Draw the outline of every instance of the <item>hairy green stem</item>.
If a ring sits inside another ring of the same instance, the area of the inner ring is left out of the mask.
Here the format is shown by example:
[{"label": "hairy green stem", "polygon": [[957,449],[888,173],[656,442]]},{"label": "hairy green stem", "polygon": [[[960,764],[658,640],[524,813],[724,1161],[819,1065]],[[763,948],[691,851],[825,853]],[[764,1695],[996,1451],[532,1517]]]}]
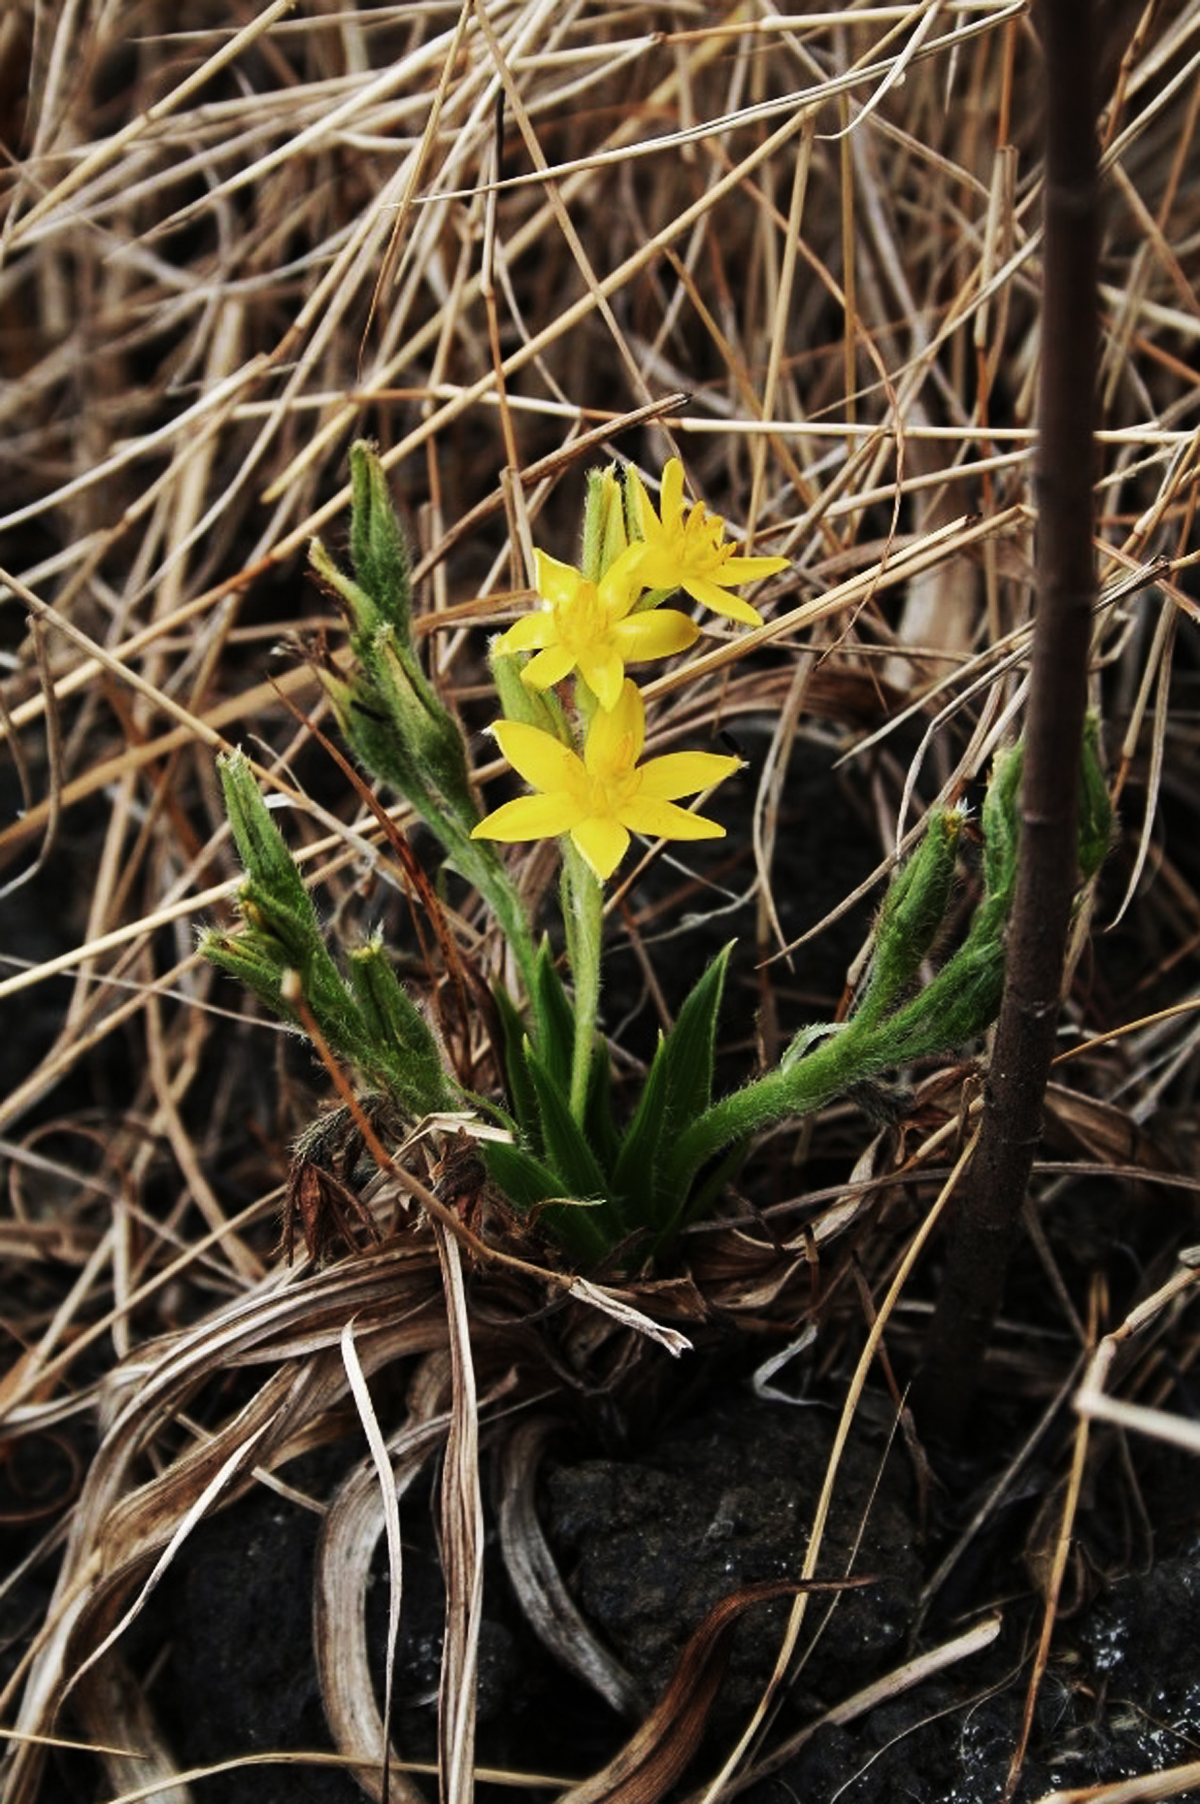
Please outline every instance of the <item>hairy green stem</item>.
[{"label": "hairy green stem", "polygon": [[672,1158],[682,1195],[699,1168],[727,1147],[791,1115],[799,1117],[812,1112],[887,1062],[885,1057],[872,1060],[867,1030],[859,1029],[853,1021],[833,1033],[802,1060],[789,1067],[781,1066],[710,1106],[680,1135]]},{"label": "hairy green stem", "polygon": [[603,923],[603,886],[571,842],[565,840],[562,889],[563,914],[574,995],[575,1031],[570,1090],[570,1108],[573,1119],[582,1126],[585,1114],[599,1004],[601,976],[600,969]]}]

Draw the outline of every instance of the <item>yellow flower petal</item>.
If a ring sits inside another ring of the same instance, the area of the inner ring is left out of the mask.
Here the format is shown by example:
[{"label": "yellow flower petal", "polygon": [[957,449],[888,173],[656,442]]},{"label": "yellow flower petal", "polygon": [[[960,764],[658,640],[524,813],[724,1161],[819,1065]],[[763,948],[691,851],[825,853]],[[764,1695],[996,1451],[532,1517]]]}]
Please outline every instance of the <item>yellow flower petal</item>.
[{"label": "yellow flower petal", "polygon": [[552,735],[527,723],[500,719],[493,725],[492,732],[505,758],[532,787],[549,792],[581,792],[587,780],[585,771],[577,755]]},{"label": "yellow flower petal", "polygon": [[693,599],[717,613],[750,626],[762,625],[762,616],[751,605],[740,598],[727,592],[715,582],[703,576],[683,576],[681,585]]},{"label": "yellow flower petal", "polygon": [[637,570],[644,555],[644,547],[636,542],[624,550],[609,567],[598,584],[598,597],[611,623],[618,621],[630,610],[644,585],[636,580]]},{"label": "yellow flower petal", "polygon": [[495,649],[506,654],[510,654],[544,647],[553,628],[552,616],[546,610],[540,610],[520,618],[495,641]]},{"label": "yellow flower petal", "polygon": [[583,579],[580,572],[572,566],[563,563],[540,550],[535,550],[535,561],[538,592],[551,607],[567,606],[574,598]]},{"label": "yellow flower petal", "polygon": [[622,822],[632,830],[655,838],[692,841],[725,837],[724,826],[678,807],[674,802],[640,796],[622,809]]},{"label": "yellow flower petal", "polygon": [[630,834],[618,821],[610,817],[592,817],[571,828],[571,840],[599,880],[606,881],[617,867],[629,846]]},{"label": "yellow flower petal", "polygon": [[664,526],[669,522],[674,526],[681,521],[683,506],[683,467],[679,457],[672,457],[664,467],[661,488],[661,515]]},{"label": "yellow flower petal", "polygon": [[552,644],[537,653],[521,671],[522,680],[535,689],[544,690],[564,679],[574,667],[575,661],[571,651],[559,644]]},{"label": "yellow flower petal", "polygon": [[612,635],[625,660],[635,662],[672,655],[690,647],[699,635],[699,629],[689,617],[673,609],[659,608],[632,615],[616,624]]},{"label": "yellow flower petal", "polygon": [[589,777],[616,780],[629,776],[641,755],[645,736],[644,706],[639,689],[631,680],[626,679],[611,710],[596,715],[589,730],[584,752],[584,764]]},{"label": "yellow flower petal", "polygon": [[742,768],[742,760],[729,755],[698,752],[679,752],[652,759],[642,768],[638,797],[669,801],[713,787]]},{"label": "yellow flower petal", "polygon": [[739,586],[745,583],[759,580],[781,572],[789,567],[789,560],[781,556],[735,556],[728,559],[722,566],[717,580],[724,584],[732,583]]},{"label": "yellow flower petal", "polygon": [[701,752],[668,754],[639,767],[645,736],[644,702],[636,685],[626,678],[620,682],[612,708],[594,712],[582,758],[552,735],[525,722],[500,720],[492,732],[510,764],[537,793],[501,806],[474,829],[475,837],[513,841],[557,836],[568,831],[577,849],[601,881],[608,880],[625,854],[632,832],[689,841],[723,837],[723,826],[675,806],[675,799],[711,787],[741,767],[737,757]]},{"label": "yellow flower petal", "polygon": [[600,648],[594,653],[590,651],[579,655],[578,668],[582,677],[605,711],[611,710],[619,698],[624,678],[624,666],[619,652],[612,645]]},{"label": "yellow flower petal", "polygon": [[640,477],[634,474],[643,534],[643,556],[637,567],[637,580],[648,590],[684,589],[693,599],[730,618],[752,625],[761,624],[761,617],[749,604],[726,593],[730,588],[777,573],[788,566],[784,558],[734,556],[735,546],[726,538],[723,518],[709,514],[701,501],[685,506],[683,495],[683,472],[679,459],[671,459],[663,470],[659,514],[655,514]]},{"label": "yellow flower petal", "polygon": [[471,837],[513,843],[534,839],[555,837],[574,828],[579,820],[581,806],[564,794],[544,795],[540,794],[516,798],[491,813],[473,829]]}]

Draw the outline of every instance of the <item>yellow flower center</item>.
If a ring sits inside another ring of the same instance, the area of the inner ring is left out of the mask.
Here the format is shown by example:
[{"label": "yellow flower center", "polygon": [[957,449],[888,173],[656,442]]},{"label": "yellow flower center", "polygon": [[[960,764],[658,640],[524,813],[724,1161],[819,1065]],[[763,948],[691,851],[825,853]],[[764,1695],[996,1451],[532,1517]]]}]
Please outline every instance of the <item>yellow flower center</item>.
[{"label": "yellow flower center", "polygon": [[579,799],[590,818],[616,818],[641,787],[642,774],[633,763],[634,750],[632,734],[626,733],[621,735],[599,767],[583,773],[579,786]]},{"label": "yellow flower center", "polygon": [[559,643],[576,657],[585,656],[591,647],[609,631],[608,610],[601,601],[596,583],[581,578],[570,600],[554,605],[555,632]]},{"label": "yellow flower center", "polygon": [[724,523],[720,517],[708,517],[703,503],[695,503],[685,521],[681,522],[681,562],[692,574],[707,574],[727,562],[735,550],[733,542],[723,543]]}]

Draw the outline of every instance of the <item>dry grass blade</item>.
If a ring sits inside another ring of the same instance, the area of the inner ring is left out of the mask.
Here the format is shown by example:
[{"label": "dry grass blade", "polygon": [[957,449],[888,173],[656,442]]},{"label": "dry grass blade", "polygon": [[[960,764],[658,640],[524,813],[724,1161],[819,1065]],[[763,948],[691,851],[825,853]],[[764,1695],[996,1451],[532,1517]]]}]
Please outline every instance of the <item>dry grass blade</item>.
[{"label": "dry grass blade", "polygon": [[381,1796],[386,1804],[390,1794],[390,1729],[394,1690],[395,1659],[399,1633],[402,1598],[402,1557],[398,1502],[387,1449],[354,1344],[352,1322],[346,1322],[341,1341],[342,1356],[351,1390],[365,1432],[377,1478],[386,1534],[389,1584],[382,1745]]},{"label": "dry grass blade", "polygon": [[1173,1798],[1192,1790],[1200,1783],[1200,1761],[1110,1784],[1057,1790],[1043,1795],[1034,1804],[1160,1804],[1161,1800]]},{"label": "dry grass blade", "polygon": [[446,1622],[439,1692],[439,1794],[442,1804],[468,1804],[473,1795],[476,1681],[483,1575],[484,1529],[479,1474],[478,1419],[470,1331],[458,1244],[439,1223],[434,1228],[446,1296],[451,1366],[451,1414],[441,1482],[442,1556],[446,1587]]},{"label": "dry grass blade", "polygon": [[1184,1266],[1128,1316],[1118,1329],[1105,1337],[1097,1347],[1073,1403],[1086,1424],[1090,1420],[1107,1421],[1153,1435],[1193,1453],[1200,1453],[1200,1427],[1195,1423],[1161,1410],[1130,1403],[1107,1394],[1105,1385],[1122,1350],[1163,1311],[1178,1303],[1179,1308],[1200,1279],[1200,1265],[1194,1248],[1185,1257]]},{"label": "dry grass blade", "polygon": [[688,1641],[665,1692],[633,1738],[612,1762],[590,1780],[565,1792],[556,1804],[656,1804],[676,1781],[696,1751],[728,1660],[730,1636],[741,1616],[749,1609],[801,1591],[824,1592],[841,1590],[841,1582],[799,1581],[770,1581],[743,1588],[714,1607]]},{"label": "dry grass blade", "polygon": [[[363,1761],[356,1769],[360,1785],[376,1800],[384,1796],[380,1751],[385,1739],[385,1727],[376,1705],[374,1685],[367,1654],[365,1607],[373,1557],[386,1517],[378,1467],[373,1456],[344,1481],[326,1513],[318,1546],[314,1598],[313,1641],[318,1675],[330,1730],[340,1751],[348,1761]],[[389,1492],[397,1502],[444,1443],[449,1425],[448,1416],[409,1423],[390,1438],[388,1449]],[[422,1793],[391,1749],[386,1749],[391,1797],[405,1804],[426,1804]]]},{"label": "dry grass blade", "polygon": [[541,1452],[556,1423],[550,1418],[534,1418],[521,1422],[505,1439],[500,1456],[498,1523],[500,1542],[508,1575],[532,1629],[565,1667],[578,1675],[623,1716],[637,1716],[642,1708],[641,1692],[632,1676],[594,1634],[569,1594],[542,1529],[534,1502]]},{"label": "dry grass blade", "polygon": [[[421,1350],[444,1343],[436,1264],[428,1250],[416,1259],[384,1254],[364,1261],[353,1274],[316,1278],[233,1306],[224,1325],[212,1324],[139,1352],[115,1378],[113,1419],[79,1498],[55,1599],[34,1653],[16,1727],[29,1735],[47,1726],[85,1661],[108,1637],[130,1591],[219,1481],[230,1492],[246,1489],[254,1467],[287,1457],[290,1444],[344,1393],[348,1382],[337,1349],[346,1319],[360,1312],[372,1326],[361,1327],[361,1356],[368,1369],[395,1356],[400,1349]],[[131,1481],[136,1461],[147,1442],[171,1422],[182,1403],[211,1375],[242,1363],[277,1362],[290,1357],[300,1363],[284,1363],[222,1430],[172,1461],[159,1476],[138,1485]],[[35,1796],[43,1752],[28,1741],[16,1749],[10,1780],[13,1802]],[[408,1290],[411,1318],[397,1326],[378,1325]],[[133,1700],[141,1724],[141,1705],[132,1687],[121,1693]],[[109,1715],[108,1738],[120,1718]],[[96,1680],[83,1699],[99,1695]],[[103,1707],[114,1704],[110,1687]]]},{"label": "dry grass blade", "polygon": [[[734,743],[746,762],[723,842],[687,858],[631,857],[613,887],[605,993],[617,1125],[627,1120],[656,1035],[715,945],[738,936],[722,1018],[725,1091],[801,1028],[850,1004],[871,908],[932,803],[969,801],[1026,707],[1043,280],[1040,13],[1011,0],[916,0],[789,11],[536,0],[222,9],[114,2],[0,9],[0,105],[8,163],[0,204],[0,868],[1,1315],[12,1346],[0,1379],[0,1519],[16,1550],[0,1598],[28,1628],[0,1656],[5,1800],[46,1804],[68,1795],[287,1798],[300,1750],[186,1744],[205,1713],[174,1696],[190,1622],[159,1620],[209,1536],[262,1503],[325,1509],[314,1586],[314,1658],[334,1746],[319,1784],[382,1797],[381,1638],[368,1637],[366,1600],[385,1524],[380,1489],[417,1495],[444,1450],[442,1550],[450,1578],[440,1746],[390,1757],[391,1796],[419,1804],[438,1764],[446,1804],[486,1777],[579,1770],[569,1745],[499,1744],[566,1721],[557,1703],[473,1717],[481,1548],[479,1460],[499,1477],[501,1540],[519,1604],[489,1582],[486,1609],[547,1647],[628,1715],[637,1703],[612,1625],[582,1621],[536,1468],[546,1418],[584,1453],[646,1439],[693,1398],[696,1373],[760,1374],[746,1407],[785,1410],[800,1384],[866,1426],[877,1352],[904,1383],[939,1280],[942,1232],[930,1216],[979,1113],[976,1065],[940,1059],[753,1146],[713,1219],[688,1229],[675,1272],[571,1271],[488,1193],[451,1209],[417,1163],[454,1125],[350,1155],[340,1179],[390,1239],[326,1269],[282,1270],[275,1222],[294,1140],[336,1103],[326,1073],[195,958],[195,924],[227,920],[238,880],[213,768],[214,749],[242,740],[338,946],[381,930],[401,976],[488,1102],[503,1089],[482,998],[504,962],[487,910],[392,798],[347,780],[315,672],[276,653],[318,640],[345,670],[345,625],[301,568],[315,530],[343,557],[350,441],[377,442],[410,534],[419,653],[464,728],[485,807],[512,781],[484,737],[494,711],[485,640],[528,607],[531,547],[572,558],[588,469],[621,457],[655,487],[668,454],[746,548],[791,560],[753,596],[764,625],[744,634],[700,610],[698,647],[647,683],[652,752]],[[1198,1358],[1190,1270],[1163,1284],[1190,1238],[1200,933],[1196,672],[1199,0],[1098,6],[1104,230],[1090,701],[1102,711],[1122,817],[1064,1016],[1072,1089],[1052,1091],[1027,1214],[1030,1284],[988,1357],[988,1400],[1011,1433],[950,1528],[930,1487],[928,1632],[949,1649],[948,1600],[999,1523],[1059,1494],[1076,1448],[1068,1410],[1092,1294],[1111,1299],[1078,1406],[1091,1429],[1075,1531],[1080,1563],[1109,1573],[1126,1528],[1161,1509],[1158,1462],[1193,1455],[1184,1388]],[[720,1626],[685,1684],[615,1767],[597,1741],[598,1795],[642,1799],[679,1772],[722,1659]],[[805,1740],[775,1725],[725,1767],[723,1795],[768,1772],[805,1797]],[[345,1356],[348,1324],[388,1457],[361,1462]],[[511,863],[544,928],[553,849]],[[873,1671],[838,1684],[850,1721],[879,1701]],[[395,868],[402,851],[428,936],[424,955]],[[1010,1632],[1034,1638],[1037,1601],[1012,1600]],[[420,1614],[408,1571],[403,1630]],[[249,1558],[230,1583],[254,1599]],[[1141,1279],[1162,1305],[1141,1322]]]},{"label": "dry grass blade", "polygon": [[[794,1735],[788,1736],[769,1754],[756,1761],[730,1782],[727,1795],[734,1796],[785,1766],[804,1745],[825,1725],[850,1723],[957,1663],[984,1651],[996,1641],[1002,1626],[1002,1617],[992,1613],[963,1633],[913,1658],[857,1694],[838,1703]],[[704,1794],[697,1792],[685,1804],[698,1804]]]},{"label": "dry grass blade", "polygon": [[574,1278],[569,1287],[573,1298],[606,1316],[621,1326],[661,1345],[676,1358],[691,1348],[691,1342],[679,1331],[656,1321],[632,1303],[627,1296],[610,1286],[600,1286],[585,1278]]}]

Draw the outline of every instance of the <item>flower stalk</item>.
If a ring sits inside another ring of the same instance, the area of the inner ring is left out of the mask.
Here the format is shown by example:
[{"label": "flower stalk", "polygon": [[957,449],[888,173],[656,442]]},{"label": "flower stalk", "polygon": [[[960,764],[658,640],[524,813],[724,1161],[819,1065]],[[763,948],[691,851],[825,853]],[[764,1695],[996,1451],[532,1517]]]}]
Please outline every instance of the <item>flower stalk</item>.
[{"label": "flower stalk", "polygon": [[569,967],[574,981],[574,1033],[569,1098],[571,1114],[580,1125],[584,1124],[599,1012],[603,926],[603,889],[601,880],[582,853],[570,842],[564,849],[562,877],[562,905]]}]

